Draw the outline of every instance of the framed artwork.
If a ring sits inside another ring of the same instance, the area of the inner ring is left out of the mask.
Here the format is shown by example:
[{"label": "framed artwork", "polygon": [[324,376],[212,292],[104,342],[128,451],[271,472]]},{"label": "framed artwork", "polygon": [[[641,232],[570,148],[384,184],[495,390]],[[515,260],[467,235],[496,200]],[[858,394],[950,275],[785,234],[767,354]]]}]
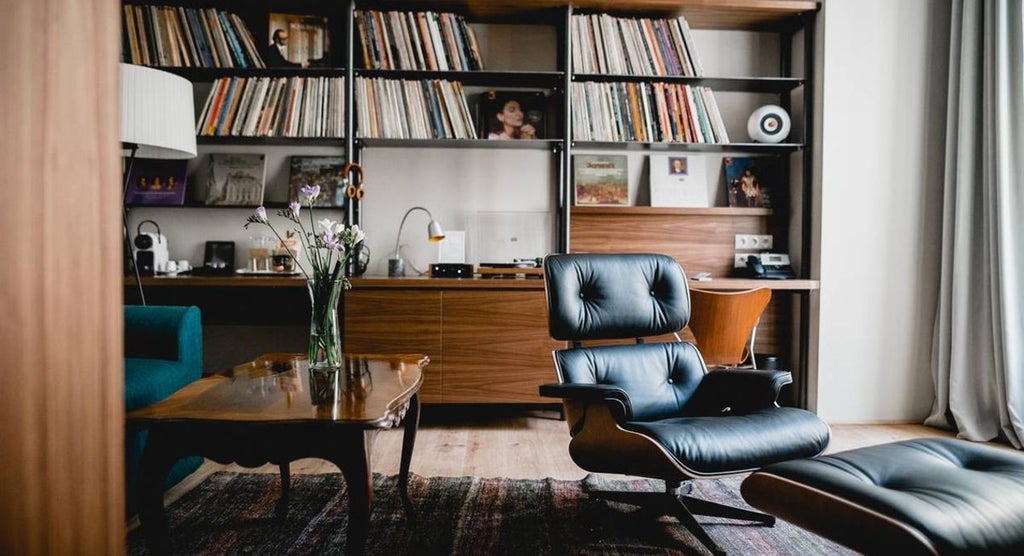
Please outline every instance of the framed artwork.
[{"label": "framed artwork", "polygon": [[573,173],[576,205],[580,206],[589,205],[629,205],[628,172],[628,159],[626,155],[573,155]]},{"label": "framed artwork", "polygon": [[329,65],[329,44],[327,18],[322,16],[270,13],[268,24],[268,43],[265,56],[267,67],[292,67],[296,68],[325,67]]},{"label": "framed artwork", "polygon": [[546,100],[543,93],[524,91],[488,91],[481,94],[478,106],[479,137],[488,139],[509,140],[544,139],[546,135]]}]

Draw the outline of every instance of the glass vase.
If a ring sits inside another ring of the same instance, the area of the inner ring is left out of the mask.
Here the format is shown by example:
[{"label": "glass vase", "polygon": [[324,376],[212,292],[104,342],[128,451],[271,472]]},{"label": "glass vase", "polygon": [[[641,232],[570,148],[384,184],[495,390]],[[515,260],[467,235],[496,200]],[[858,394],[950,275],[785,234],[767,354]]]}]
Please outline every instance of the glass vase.
[{"label": "glass vase", "polygon": [[332,279],[326,278],[314,278],[307,281],[311,302],[311,318],[308,349],[309,370],[340,370],[343,361],[340,328],[338,318],[338,305],[343,287],[343,278]]}]

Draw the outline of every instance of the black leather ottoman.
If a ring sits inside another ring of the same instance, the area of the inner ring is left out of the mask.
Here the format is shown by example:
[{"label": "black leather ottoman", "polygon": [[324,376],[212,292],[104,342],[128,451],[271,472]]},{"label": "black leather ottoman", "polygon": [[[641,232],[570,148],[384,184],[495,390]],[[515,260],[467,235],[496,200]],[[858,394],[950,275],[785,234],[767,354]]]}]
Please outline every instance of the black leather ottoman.
[{"label": "black leather ottoman", "polygon": [[1024,454],[954,439],[916,439],[847,451],[811,459],[794,460],[765,467],[745,479],[740,488],[744,499],[752,506],[866,554],[989,554],[1024,555]]}]

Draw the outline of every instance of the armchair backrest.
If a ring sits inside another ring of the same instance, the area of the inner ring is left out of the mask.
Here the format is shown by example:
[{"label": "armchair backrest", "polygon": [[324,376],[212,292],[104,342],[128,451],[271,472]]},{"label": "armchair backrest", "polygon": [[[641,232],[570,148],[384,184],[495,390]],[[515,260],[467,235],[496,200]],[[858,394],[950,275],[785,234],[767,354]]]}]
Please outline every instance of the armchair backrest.
[{"label": "armchair backrest", "polygon": [[[649,254],[573,254],[548,256],[544,263],[550,334],[555,339],[576,342],[588,340],[636,339],[676,332],[686,325],[689,314],[689,295],[685,275],[677,262],[669,256]],[[707,371],[700,354],[692,344],[677,341],[579,347],[555,351],[555,362],[561,383],[613,385],[627,392],[631,406],[629,419],[639,421],[655,420],[680,414]]]},{"label": "armchair backrest", "polygon": [[671,257],[654,254],[561,254],[547,256],[544,262],[545,284],[549,314],[549,333],[554,339],[572,341],[650,337],[679,331],[686,325],[689,317],[689,296],[686,278],[680,265]]}]

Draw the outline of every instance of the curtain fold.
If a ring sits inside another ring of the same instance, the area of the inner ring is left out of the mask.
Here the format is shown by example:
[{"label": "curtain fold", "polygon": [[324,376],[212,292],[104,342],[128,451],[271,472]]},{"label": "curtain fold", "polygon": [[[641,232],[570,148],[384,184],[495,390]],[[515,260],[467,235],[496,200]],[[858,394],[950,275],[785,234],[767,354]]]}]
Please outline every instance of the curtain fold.
[{"label": "curtain fold", "polygon": [[933,338],[932,367],[936,398],[925,424],[958,430],[958,437],[979,441],[1003,438],[1020,450],[1024,436],[1024,28],[1024,15],[1020,0],[954,0],[951,31],[949,90],[946,129],[946,162],[944,179],[940,290]]}]

